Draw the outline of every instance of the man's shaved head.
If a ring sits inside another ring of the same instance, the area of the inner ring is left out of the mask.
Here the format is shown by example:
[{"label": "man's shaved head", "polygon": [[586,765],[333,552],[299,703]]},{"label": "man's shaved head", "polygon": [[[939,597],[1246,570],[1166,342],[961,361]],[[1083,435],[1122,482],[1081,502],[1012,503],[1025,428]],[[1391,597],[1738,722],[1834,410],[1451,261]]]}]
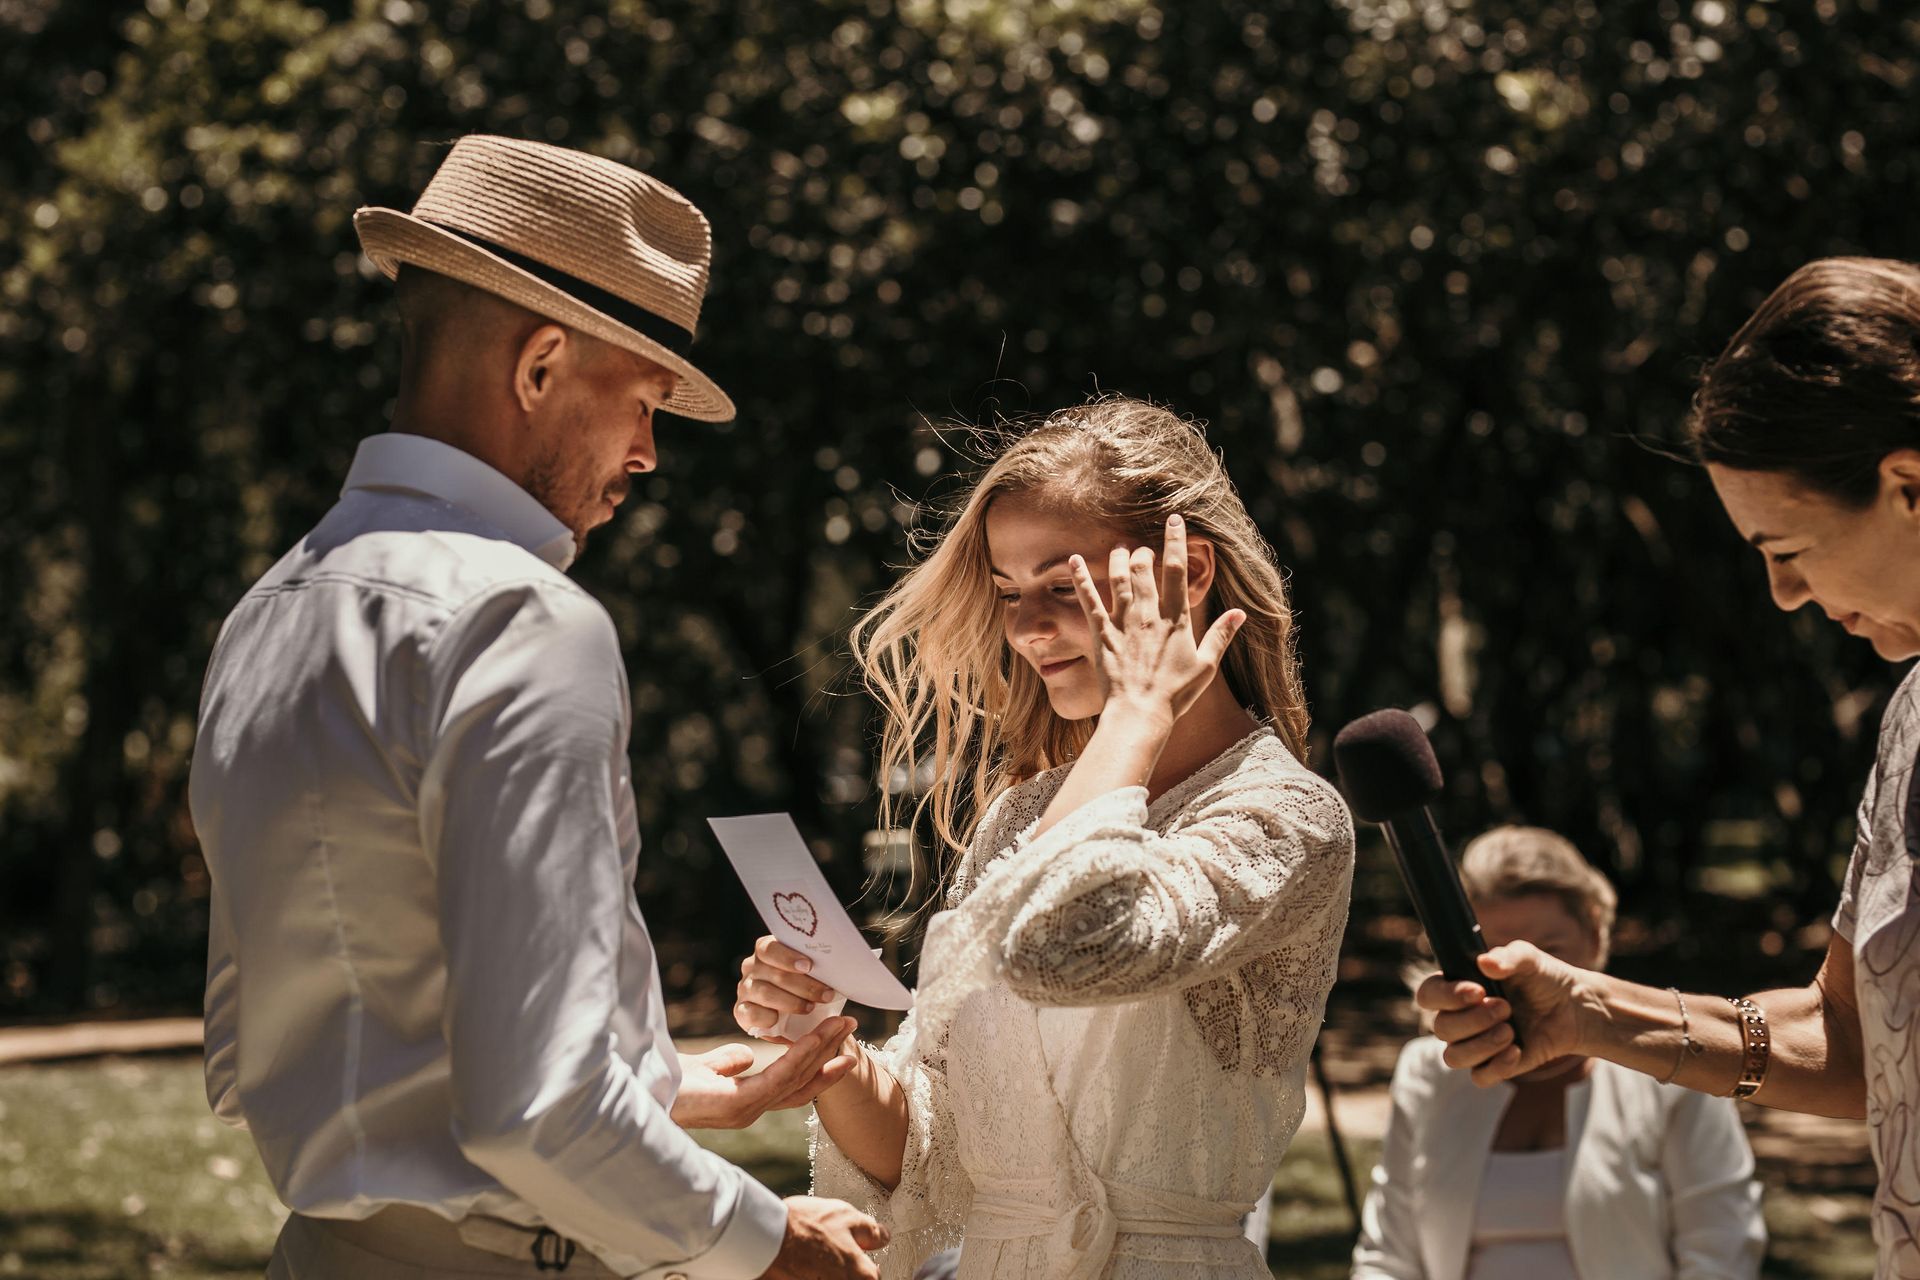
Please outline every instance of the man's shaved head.
[{"label": "man's shaved head", "polygon": [[396,283],[396,301],[403,325],[403,359],[408,366],[423,367],[439,359],[442,352],[451,349],[475,350],[510,343],[542,322],[530,311],[476,286],[409,264],[402,264]]},{"label": "man's shaved head", "polygon": [[395,427],[446,441],[489,463],[529,491],[583,540],[587,529],[606,521],[627,491],[629,473],[653,468],[652,412],[672,395],[676,376],[647,358],[534,312],[471,284],[405,263],[396,279],[396,299],[403,327],[401,382]]}]

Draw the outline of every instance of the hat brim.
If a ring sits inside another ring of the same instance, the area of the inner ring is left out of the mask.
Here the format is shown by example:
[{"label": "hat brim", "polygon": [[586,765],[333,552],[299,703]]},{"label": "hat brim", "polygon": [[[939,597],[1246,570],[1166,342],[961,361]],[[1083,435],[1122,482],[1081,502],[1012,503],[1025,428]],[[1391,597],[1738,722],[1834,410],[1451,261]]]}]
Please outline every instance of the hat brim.
[{"label": "hat brim", "polygon": [[733,402],[714,382],[685,359],[645,335],[472,242],[407,213],[389,208],[362,208],[353,217],[364,254],[389,278],[397,277],[400,264],[409,263],[486,290],[527,309],[645,357],[677,375],[675,390],[660,409],[699,421],[724,422],[737,416]]}]

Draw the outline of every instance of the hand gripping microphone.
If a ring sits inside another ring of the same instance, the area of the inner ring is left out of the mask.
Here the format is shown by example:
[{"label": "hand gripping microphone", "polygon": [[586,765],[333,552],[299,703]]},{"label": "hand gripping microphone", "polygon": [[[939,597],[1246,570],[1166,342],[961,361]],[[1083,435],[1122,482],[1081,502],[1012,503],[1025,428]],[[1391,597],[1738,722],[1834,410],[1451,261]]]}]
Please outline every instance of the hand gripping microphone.
[{"label": "hand gripping microphone", "polygon": [[1349,723],[1335,736],[1334,753],[1341,781],[1355,815],[1383,826],[1414,906],[1447,979],[1478,982],[1490,996],[1504,995],[1499,983],[1482,975],[1474,958],[1487,950],[1483,936],[1431,814],[1425,807],[1443,791],[1442,773],[1425,733],[1410,713],[1384,708]]}]

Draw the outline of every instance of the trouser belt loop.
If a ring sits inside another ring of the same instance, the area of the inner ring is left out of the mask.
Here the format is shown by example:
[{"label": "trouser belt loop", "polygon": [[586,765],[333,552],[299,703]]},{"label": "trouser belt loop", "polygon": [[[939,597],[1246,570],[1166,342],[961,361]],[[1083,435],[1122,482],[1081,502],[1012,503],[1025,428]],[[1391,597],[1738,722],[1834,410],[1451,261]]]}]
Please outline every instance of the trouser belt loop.
[{"label": "trouser belt loop", "polygon": [[541,1272],[553,1271],[562,1272],[567,1270],[575,1254],[577,1246],[574,1241],[559,1234],[546,1227],[541,1227],[534,1238],[530,1250],[537,1270]]}]

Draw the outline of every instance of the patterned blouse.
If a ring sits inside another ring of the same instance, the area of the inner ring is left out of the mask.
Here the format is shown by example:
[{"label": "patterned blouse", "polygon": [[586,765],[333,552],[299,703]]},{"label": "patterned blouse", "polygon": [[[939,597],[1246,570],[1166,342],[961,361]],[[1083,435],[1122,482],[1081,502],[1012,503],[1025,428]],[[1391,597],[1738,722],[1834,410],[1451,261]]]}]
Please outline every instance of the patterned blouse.
[{"label": "patterned blouse", "polygon": [[1920,1280],[1920,790],[1911,785],[1920,748],[1920,674],[1919,667],[1900,686],[1884,717],[1876,762],[1860,809],[1857,840],[1833,926],[1854,948],[1857,995],[1863,1038],[1870,1138],[1879,1176],[1871,1225],[1878,1252],[1877,1276],[1882,1280]]}]

